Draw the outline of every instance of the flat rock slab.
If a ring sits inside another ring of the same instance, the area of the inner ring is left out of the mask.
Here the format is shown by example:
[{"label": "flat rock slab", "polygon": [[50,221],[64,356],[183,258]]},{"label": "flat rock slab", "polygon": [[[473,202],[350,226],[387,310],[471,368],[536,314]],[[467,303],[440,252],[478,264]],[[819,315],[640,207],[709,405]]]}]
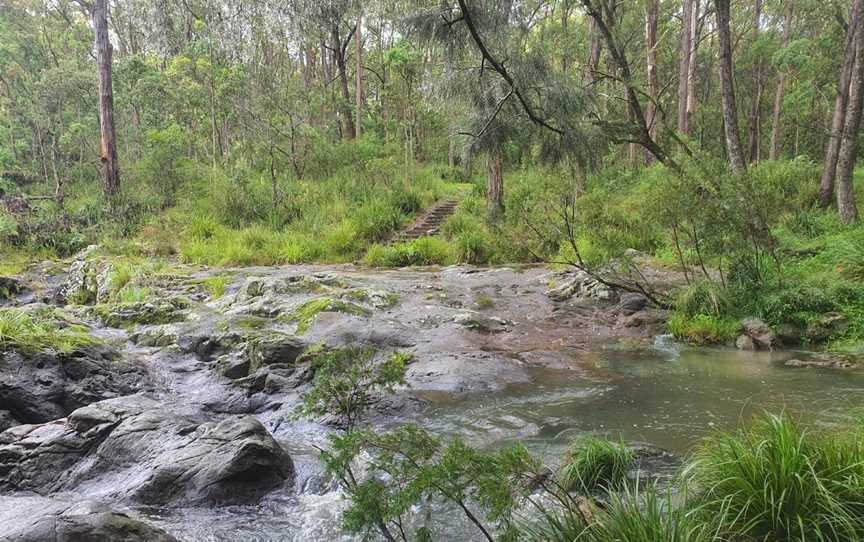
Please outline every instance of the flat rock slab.
[{"label": "flat rock slab", "polygon": [[176,542],[175,538],[163,531],[120,512],[114,511],[93,501],[70,502],[39,497],[0,497],[0,542],[163,542]]}]

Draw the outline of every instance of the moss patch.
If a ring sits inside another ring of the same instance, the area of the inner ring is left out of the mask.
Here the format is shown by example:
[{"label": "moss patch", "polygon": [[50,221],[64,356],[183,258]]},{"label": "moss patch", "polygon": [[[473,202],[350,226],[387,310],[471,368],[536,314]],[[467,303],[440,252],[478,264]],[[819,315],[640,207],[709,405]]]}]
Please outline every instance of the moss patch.
[{"label": "moss patch", "polygon": [[356,304],[326,297],[315,299],[306,302],[294,309],[290,314],[286,316],[287,321],[297,323],[297,334],[304,334],[311,326],[318,314],[322,312],[338,312],[358,316],[368,316],[370,311]]}]

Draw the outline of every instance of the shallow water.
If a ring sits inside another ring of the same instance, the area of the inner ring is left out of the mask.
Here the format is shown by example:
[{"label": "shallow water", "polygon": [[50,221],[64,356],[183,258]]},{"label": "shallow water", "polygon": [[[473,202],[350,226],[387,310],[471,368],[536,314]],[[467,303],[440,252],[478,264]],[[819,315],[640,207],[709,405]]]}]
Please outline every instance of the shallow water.
[{"label": "shallow water", "polygon": [[[733,429],[760,413],[786,411],[814,425],[830,427],[843,425],[855,411],[864,409],[864,371],[784,367],[783,362],[803,353],[784,352],[750,353],[732,350],[683,348],[660,339],[652,350],[629,351],[611,350],[562,352],[573,369],[530,369],[531,383],[511,386],[506,391],[458,396],[428,392],[423,396],[433,404],[415,421],[438,433],[459,436],[479,446],[493,446],[519,440],[553,464],[574,437],[587,433],[600,434],[634,443],[645,443],[684,455],[711,431]],[[219,510],[199,509],[166,512],[148,511],[146,515],[185,541],[317,541],[352,540],[339,531],[339,514],[344,505],[337,493],[328,490],[311,458],[298,457],[300,485],[325,487],[299,495],[287,490],[273,495],[260,505]],[[471,540],[473,534],[462,526],[455,525],[444,539]]]}]

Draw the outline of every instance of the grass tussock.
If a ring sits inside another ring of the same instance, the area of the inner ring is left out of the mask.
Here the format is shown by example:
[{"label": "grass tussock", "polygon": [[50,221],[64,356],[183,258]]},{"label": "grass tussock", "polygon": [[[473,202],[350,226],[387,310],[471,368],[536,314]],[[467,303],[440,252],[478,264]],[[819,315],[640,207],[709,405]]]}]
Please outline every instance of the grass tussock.
[{"label": "grass tussock", "polygon": [[93,337],[85,327],[62,322],[47,315],[39,315],[31,314],[15,308],[0,309],[0,352],[14,350],[32,353],[45,350],[64,352],[69,352],[79,348],[98,343],[97,339]]},{"label": "grass tussock", "polygon": [[559,471],[559,481],[564,488],[571,491],[575,490],[589,492],[601,489],[611,490],[620,487],[625,483],[628,471],[635,457],[635,453],[622,442],[616,442],[594,437],[583,437],[572,444],[564,464]]}]

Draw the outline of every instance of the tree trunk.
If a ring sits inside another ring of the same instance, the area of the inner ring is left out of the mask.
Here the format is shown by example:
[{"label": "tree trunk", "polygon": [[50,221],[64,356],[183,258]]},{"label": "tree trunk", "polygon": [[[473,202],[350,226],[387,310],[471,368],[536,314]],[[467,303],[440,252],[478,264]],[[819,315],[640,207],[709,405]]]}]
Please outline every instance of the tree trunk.
[{"label": "tree trunk", "polygon": [[849,16],[849,22],[846,36],[843,62],[841,67],[833,115],[825,153],[825,158],[819,193],[820,207],[827,208],[831,203],[834,187],[834,179],[837,171],[839,150],[844,126],[849,96],[849,85],[856,52],[856,45],[855,40],[859,24],[862,5],[862,0],[854,0]]},{"label": "tree trunk", "polygon": [[358,17],[357,26],[355,33],[356,65],[355,105],[355,113],[356,117],[355,124],[355,137],[358,138],[361,136],[361,121],[363,94],[362,75],[362,48],[361,33],[362,17]]},{"label": "tree trunk", "polygon": [[95,0],[92,13],[95,31],[95,42],[97,57],[99,83],[100,107],[99,111],[101,136],[101,162],[104,181],[104,191],[106,195],[113,196],[119,191],[120,181],[117,153],[113,101],[112,72],[112,46],[109,39],[108,30],[108,15],[107,0]]},{"label": "tree trunk", "polygon": [[[769,154],[769,160],[776,160],[779,158],[781,131],[781,115],[785,89],[786,71],[781,69],[778,75],[776,91],[775,92]],[[789,45],[791,34],[791,29],[793,22],[793,0],[786,0],[784,24],[782,43],[782,48],[786,49]]]},{"label": "tree trunk", "polygon": [[679,51],[678,109],[677,129],[681,133],[687,135],[689,131],[689,122],[687,110],[690,93],[690,75],[692,57],[691,53],[694,48],[693,37],[693,26],[694,0],[684,0],[683,8],[681,37]]},{"label": "tree trunk", "polygon": [[727,152],[733,171],[742,172],[746,171],[746,165],[742,148],[737,118],[737,108],[733,80],[733,68],[731,48],[730,21],[730,0],[715,0],[715,5],[720,56],[719,62],[722,114]]},{"label": "tree trunk", "polygon": [[864,35],[861,31],[859,20],[859,27],[856,33],[856,56],[850,81],[848,105],[838,157],[836,181],[836,195],[838,211],[843,222],[849,224],[858,222],[859,216],[856,204],[853,183],[853,174],[857,158],[859,131],[864,103]]},{"label": "tree trunk", "polygon": [[[345,126],[343,136],[347,138],[354,138],[356,134],[352,111],[350,105],[351,101],[350,96],[346,65],[345,50],[342,45],[338,27],[334,25],[331,32],[333,50],[338,72],[340,89],[342,100],[341,108]],[[350,36],[348,41],[350,43]]]},{"label": "tree trunk", "polygon": [[646,123],[648,127],[650,136],[655,139],[657,131],[656,123],[657,105],[659,98],[659,85],[657,71],[657,55],[656,51],[657,41],[657,28],[659,13],[659,0],[646,0],[645,44],[647,53],[647,63],[648,89],[649,101],[646,108]]},{"label": "tree trunk", "polygon": [[502,160],[500,156],[501,155],[494,151],[488,160],[487,206],[490,220],[496,220],[504,215],[503,190],[503,183]]},{"label": "tree trunk", "polygon": [[695,113],[696,99],[695,73],[697,64],[696,60],[699,38],[699,27],[698,23],[700,2],[696,0],[693,6],[691,20],[691,46],[689,54],[689,63],[687,77],[687,85],[686,112],[684,118],[684,134],[689,135],[691,121]]},{"label": "tree trunk", "polygon": [[[756,59],[754,65],[754,93],[749,116],[749,156],[751,162],[758,162],[761,158],[761,104],[764,87],[763,84],[763,60],[760,54]],[[761,30],[762,0],[755,0],[754,9],[754,19],[753,23],[754,41],[758,40]]]}]

